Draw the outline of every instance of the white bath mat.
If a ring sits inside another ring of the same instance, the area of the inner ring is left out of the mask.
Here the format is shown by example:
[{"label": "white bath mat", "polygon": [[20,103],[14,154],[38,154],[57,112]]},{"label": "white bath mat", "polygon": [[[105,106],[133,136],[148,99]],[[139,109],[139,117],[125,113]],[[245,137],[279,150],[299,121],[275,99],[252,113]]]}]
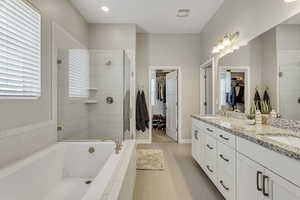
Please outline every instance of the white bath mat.
[{"label": "white bath mat", "polygon": [[136,166],[138,170],[164,170],[164,155],[162,150],[156,149],[137,149],[137,166]]}]

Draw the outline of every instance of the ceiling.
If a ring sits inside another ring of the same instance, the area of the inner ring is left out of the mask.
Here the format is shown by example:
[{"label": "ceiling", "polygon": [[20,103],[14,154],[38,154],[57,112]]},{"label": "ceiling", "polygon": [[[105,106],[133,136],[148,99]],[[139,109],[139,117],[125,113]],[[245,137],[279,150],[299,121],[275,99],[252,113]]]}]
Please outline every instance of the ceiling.
[{"label": "ceiling", "polygon": [[[138,32],[157,33],[200,33],[204,26],[215,13],[224,0],[71,0],[71,1],[89,23],[130,23],[137,24]],[[185,18],[180,18],[176,17],[178,9],[190,9],[190,16]],[[106,13],[101,10],[102,5],[110,8],[110,11]]]}]

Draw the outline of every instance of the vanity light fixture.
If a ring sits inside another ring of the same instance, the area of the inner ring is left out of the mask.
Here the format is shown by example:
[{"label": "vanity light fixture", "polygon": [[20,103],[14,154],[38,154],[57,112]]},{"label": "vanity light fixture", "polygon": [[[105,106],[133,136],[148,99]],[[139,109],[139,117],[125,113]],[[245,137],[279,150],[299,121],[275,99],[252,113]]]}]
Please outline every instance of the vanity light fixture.
[{"label": "vanity light fixture", "polygon": [[235,44],[239,36],[239,32],[235,32],[235,33],[228,34],[224,36],[222,40],[215,46],[213,48],[212,53],[214,54],[221,53],[231,53],[235,50],[239,48],[240,47],[236,44]]},{"label": "vanity light fixture", "polygon": [[107,6],[103,6],[101,7],[102,11],[107,12],[111,11],[110,10]]}]

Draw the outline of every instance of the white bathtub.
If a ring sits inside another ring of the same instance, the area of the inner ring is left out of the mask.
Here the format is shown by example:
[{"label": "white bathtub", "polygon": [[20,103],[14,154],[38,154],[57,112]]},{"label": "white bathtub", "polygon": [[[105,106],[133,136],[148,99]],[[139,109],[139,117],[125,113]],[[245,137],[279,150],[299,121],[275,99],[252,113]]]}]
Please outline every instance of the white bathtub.
[{"label": "white bathtub", "polygon": [[[115,154],[114,151],[115,144],[111,142],[72,142],[58,143],[15,164],[6,168],[0,170],[0,200],[93,200],[114,199],[121,199],[118,193],[122,192],[123,183],[127,177],[126,174],[131,173],[135,176],[134,168],[135,162],[135,147],[134,142],[124,142],[124,146],[120,154]],[[90,146],[95,149],[95,153],[89,153]],[[131,181],[130,189],[134,187],[134,181]],[[86,184],[86,181],[93,181],[89,184]],[[123,199],[127,199],[132,197],[124,197]]]}]

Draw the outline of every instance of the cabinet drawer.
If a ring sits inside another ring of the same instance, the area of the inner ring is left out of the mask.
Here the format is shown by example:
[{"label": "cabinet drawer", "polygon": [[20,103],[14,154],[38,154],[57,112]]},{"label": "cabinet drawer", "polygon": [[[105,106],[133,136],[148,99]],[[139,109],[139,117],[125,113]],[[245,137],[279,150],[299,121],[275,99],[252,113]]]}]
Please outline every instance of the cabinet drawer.
[{"label": "cabinet drawer", "polygon": [[222,193],[226,200],[235,200],[235,180],[232,176],[225,173],[220,176],[218,176],[217,185],[218,188],[221,193]]},{"label": "cabinet drawer", "polygon": [[210,136],[206,135],[205,150],[205,165],[204,167],[207,174],[212,180],[214,182],[216,181],[217,167],[217,162],[216,158],[217,152],[216,146],[217,148],[216,140]]},{"label": "cabinet drawer", "polygon": [[222,130],[218,129],[217,133],[217,137],[218,141],[219,141],[229,146],[234,149],[236,148],[236,136],[230,133],[228,133]]},{"label": "cabinet drawer", "polygon": [[206,123],[203,123],[202,128],[204,132],[205,130],[205,133],[214,137],[218,136],[217,135],[218,129],[211,125]]},{"label": "cabinet drawer", "polygon": [[206,173],[212,181],[213,182],[216,184],[217,178],[216,162],[213,157],[208,156],[209,157],[206,157],[204,169],[206,172]]},{"label": "cabinet drawer", "polygon": [[217,162],[218,174],[226,173],[232,176],[233,177],[235,176],[236,156],[236,151],[223,144],[220,142],[218,142],[217,147],[218,152],[217,153]]},{"label": "cabinet drawer", "polygon": [[205,148],[209,150],[210,151],[214,151],[216,153],[217,142],[216,139],[215,139],[212,137],[208,135],[207,135],[206,139],[206,143]]}]

